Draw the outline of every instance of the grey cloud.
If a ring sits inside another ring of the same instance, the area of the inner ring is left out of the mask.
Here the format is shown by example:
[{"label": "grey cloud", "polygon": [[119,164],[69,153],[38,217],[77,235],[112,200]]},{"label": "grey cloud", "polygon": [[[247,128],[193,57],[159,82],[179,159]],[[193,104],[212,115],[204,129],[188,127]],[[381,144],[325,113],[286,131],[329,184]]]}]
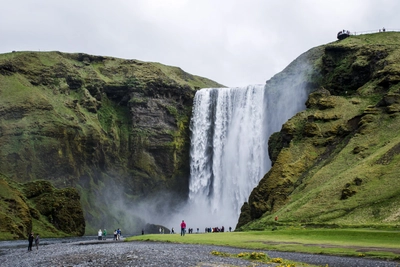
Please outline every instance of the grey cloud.
[{"label": "grey cloud", "polygon": [[400,9],[400,3],[395,0],[374,1],[370,0],[335,1],[289,0],[278,1],[258,0],[242,1],[238,0],[202,1],[176,0],[97,1],[89,0],[85,1],[15,0],[2,4],[0,54],[16,50],[83,52],[98,55],[112,56],[158,62],[169,65],[178,66],[190,73],[207,77],[228,86],[240,86],[263,83],[277,72],[281,70],[302,53],[315,46],[335,41],[337,31],[343,28],[359,32],[381,28],[396,29],[399,21],[396,11]]}]

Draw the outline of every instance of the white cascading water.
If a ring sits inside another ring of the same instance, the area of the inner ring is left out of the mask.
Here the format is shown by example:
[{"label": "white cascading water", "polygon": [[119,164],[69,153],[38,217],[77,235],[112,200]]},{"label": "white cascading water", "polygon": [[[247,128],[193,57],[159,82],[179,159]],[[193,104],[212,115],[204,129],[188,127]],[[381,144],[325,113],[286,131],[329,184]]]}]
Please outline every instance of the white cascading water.
[{"label": "white cascading water", "polygon": [[203,232],[205,227],[220,227],[224,226],[227,231],[230,226],[234,229],[237,223],[243,203],[247,201],[250,194],[253,189],[270,168],[271,163],[268,154],[268,138],[274,132],[280,131],[282,124],[299,111],[303,109],[306,97],[305,89],[294,92],[288,92],[285,87],[281,90],[273,89],[263,85],[253,85],[248,87],[238,88],[209,88],[199,90],[195,95],[191,125],[191,155],[189,195],[188,205],[179,212],[178,217],[174,219],[175,223],[181,219],[185,219],[189,228],[199,229]]},{"label": "white cascading water", "polygon": [[211,227],[221,226],[222,222],[233,224],[230,218],[238,218],[241,206],[248,197],[251,191],[269,168],[268,159],[266,125],[263,124],[265,114],[264,103],[264,93],[263,86],[250,86],[246,88],[232,88],[204,89],[197,92],[194,101],[191,129],[192,133],[191,148],[191,172],[189,202],[195,207],[204,207],[209,214]]}]

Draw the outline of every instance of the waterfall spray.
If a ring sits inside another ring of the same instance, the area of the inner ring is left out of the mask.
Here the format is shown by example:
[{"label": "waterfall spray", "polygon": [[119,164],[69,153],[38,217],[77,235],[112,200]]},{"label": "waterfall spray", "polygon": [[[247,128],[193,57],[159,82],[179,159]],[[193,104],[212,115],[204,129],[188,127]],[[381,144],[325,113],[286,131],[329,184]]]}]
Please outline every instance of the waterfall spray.
[{"label": "waterfall spray", "polygon": [[200,228],[203,232],[205,227],[235,227],[240,213],[240,208],[247,199],[253,189],[269,169],[271,164],[268,155],[268,138],[274,132],[279,131],[283,123],[299,111],[304,108],[306,94],[303,89],[293,93],[285,89],[270,88],[266,85],[252,85],[247,87],[229,88],[209,88],[199,90],[195,95],[191,125],[191,154],[189,196],[188,204],[175,216],[174,222],[184,218],[190,228]]}]

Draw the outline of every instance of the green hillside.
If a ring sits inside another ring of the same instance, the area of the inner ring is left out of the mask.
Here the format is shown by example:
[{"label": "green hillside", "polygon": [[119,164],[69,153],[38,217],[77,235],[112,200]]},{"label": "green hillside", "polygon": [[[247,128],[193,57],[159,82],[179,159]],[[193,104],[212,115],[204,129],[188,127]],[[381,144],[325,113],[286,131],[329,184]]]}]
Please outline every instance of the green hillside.
[{"label": "green hillside", "polygon": [[72,235],[76,236],[83,235],[85,231],[85,222],[81,205],[78,191],[73,188],[56,189],[47,181],[40,181],[21,183],[17,183],[0,174],[0,240],[6,240],[26,238],[28,232],[33,231],[43,237],[63,237]]},{"label": "green hillside", "polygon": [[400,100],[400,33],[392,32],[354,36],[310,50],[297,59],[281,73],[274,77],[269,83],[288,79],[293,66],[306,62],[309,66],[302,76],[311,93],[306,104],[307,109],[299,113],[284,124],[280,132],[272,135],[269,141],[269,152],[274,165],[250,195],[249,200],[243,205],[238,227],[243,230],[256,229],[269,229],[275,225],[274,217],[278,216],[278,225],[303,225],[337,227],[343,226],[360,227],[400,227],[400,221]]},{"label": "green hillside", "polygon": [[[170,202],[165,201],[158,207],[160,211],[187,197],[189,168],[189,124],[194,94],[198,88],[223,86],[213,81],[184,72],[181,68],[154,63],[83,54],[72,54],[56,52],[14,52],[0,55],[0,173],[19,184],[41,180],[48,181],[57,188],[73,188],[78,189],[83,210],[87,234],[95,234],[99,228],[117,228],[123,225],[132,231],[139,231],[145,222],[141,216],[126,209],[132,206],[132,202],[144,201],[152,196],[167,193],[174,194],[175,199]],[[21,232],[26,236],[31,224],[27,224]],[[52,218],[47,214],[45,219],[51,223]],[[70,230],[69,234],[76,234],[74,230]]]}]

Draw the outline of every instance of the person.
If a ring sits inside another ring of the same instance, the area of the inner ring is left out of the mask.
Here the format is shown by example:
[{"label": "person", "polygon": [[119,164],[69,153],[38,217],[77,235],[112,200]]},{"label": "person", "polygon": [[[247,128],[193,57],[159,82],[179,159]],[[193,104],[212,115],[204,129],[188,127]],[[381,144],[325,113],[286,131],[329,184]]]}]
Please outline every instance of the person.
[{"label": "person", "polygon": [[103,240],[106,240],[107,232],[105,228],[103,231]]},{"label": "person", "polygon": [[278,216],[275,216],[274,220],[275,222],[274,226],[272,227],[272,231],[274,231],[278,229],[277,226],[278,225],[277,220],[278,222]]},{"label": "person", "polygon": [[144,235],[144,229],[142,229],[142,235]]},{"label": "person", "polygon": [[160,226],[159,231],[160,235],[162,232],[162,228]]},{"label": "person", "polygon": [[28,251],[32,251],[32,247],[34,239],[34,234],[32,231],[28,238]]},{"label": "person", "polygon": [[171,233],[172,234],[174,234],[174,228],[172,226]]},{"label": "person", "polygon": [[40,240],[40,236],[38,233],[35,239],[35,245],[38,251],[38,248]]},{"label": "person", "polygon": [[114,233],[114,239],[112,240],[117,240],[117,230],[115,230]]},{"label": "person", "polygon": [[185,235],[186,227],[186,222],[185,224],[184,220],[182,220],[181,227],[181,236],[184,236]]},{"label": "person", "polygon": [[102,240],[102,231],[103,230],[99,229],[98,234],[98,240]]},{"label": "person", "polygon": [[229,227],[229,232],[231,232],[232,228],[233,227]]},{"label": "person", "polygon": [[122,233],[119,227],[117,230],[117,240],[121,240],[120,239]]},{"label": "person", "polygon": [[382,31],[385,32],[387,30],[383,27]]}]

